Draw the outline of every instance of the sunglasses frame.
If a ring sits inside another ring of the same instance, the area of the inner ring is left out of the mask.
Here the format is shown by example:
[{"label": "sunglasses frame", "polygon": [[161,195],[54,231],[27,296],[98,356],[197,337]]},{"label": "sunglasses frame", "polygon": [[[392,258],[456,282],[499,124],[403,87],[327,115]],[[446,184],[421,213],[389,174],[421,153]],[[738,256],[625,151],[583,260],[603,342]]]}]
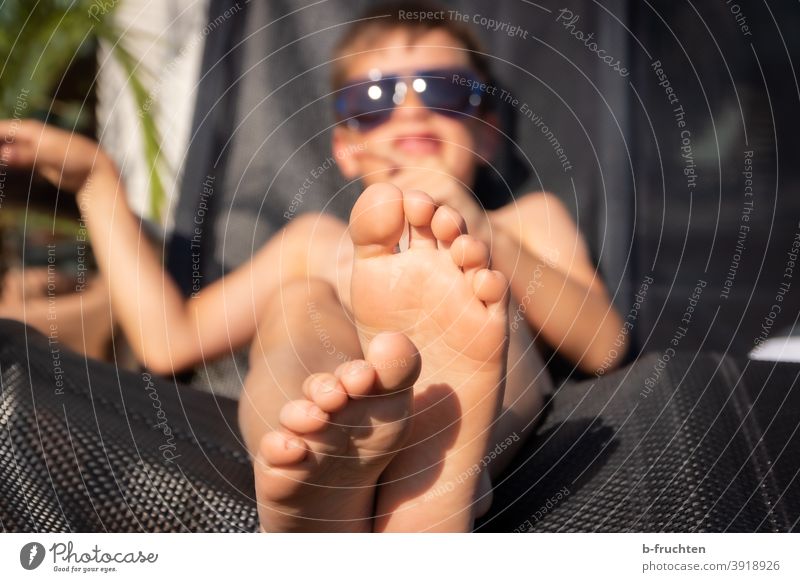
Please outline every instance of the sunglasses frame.
[{"label": "sunglasses frame", "polygon": [[[410,90],[415,91],[426,109],[450,117],[458,117],[474,115],[486,107],[480,88],[482,84],[477,73],[467,68],[435,68],[415,71],[408,74],[384,74],[379,71],[371,71],[368,77],[357,79],[350,81],[337,91],[338,95],[335,100],[335,109],[338,122],[345,124],[351,129],[358,131],[368,131],[388,122],[395,108],[405,100],[405,94]],[[440,79],[452,79],[456,76],[461,79],[466,79],[470,83],[464,84],[451,81],[452,85],[463,90],[465,95],[469,93],[468,101],[469,107],[463,110],[453,110],[435,107],[428,104],[425,98],[425,89],[418,91],[414,86],[415,80]],[[396,81],[391,107],[377,109],[373,111],[355,114],[346,111],[345,101],[349,92],[358,88],[367,91],[368,86],[387,81]],[[370,123],[362,123],[357,117],[368,114],[380,114],[378,120]],[[405,88],[401,91],[398,90],[401,85]],[[400,102],[396,101],[400,94]]]}]

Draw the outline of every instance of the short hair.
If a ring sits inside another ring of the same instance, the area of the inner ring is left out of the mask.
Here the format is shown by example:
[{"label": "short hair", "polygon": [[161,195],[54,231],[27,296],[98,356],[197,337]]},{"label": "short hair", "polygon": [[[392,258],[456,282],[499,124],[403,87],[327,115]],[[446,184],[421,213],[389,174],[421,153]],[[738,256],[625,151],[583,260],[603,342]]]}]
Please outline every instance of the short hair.
[{"label": "short hair", "polygon": [[[361,50],[373,44],[392,30],[403,29],[409,36],[409,42],[414,43],[417,39],[434,30],[443,30],[465,47],[471,66],[485,80],[491,80],[490,68],[483,45],[473,30],[461,22],[452,20],[447,17],[447,10],[435,4],[422,1],[404,1],[380,5],[367,11],[349,27],[335,48],[331,81],[334,91],[342,89],[347,75],[347,55]],[[443,18],[405,18],[404,14],[439,13]]]}]

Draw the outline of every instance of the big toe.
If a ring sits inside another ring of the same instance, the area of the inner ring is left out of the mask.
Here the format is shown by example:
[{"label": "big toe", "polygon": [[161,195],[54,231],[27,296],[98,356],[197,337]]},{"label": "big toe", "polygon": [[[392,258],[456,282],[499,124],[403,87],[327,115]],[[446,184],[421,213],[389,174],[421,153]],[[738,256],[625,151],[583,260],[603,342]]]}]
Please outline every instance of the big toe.
[{"label": "big toe", "polygon": [[351,213],[349,227],[350,235],[355,247],[357,257],[366,257],[392,253],[399,242],[405,228],[405,218],[403,204],[403,193],[396,187],[387,183],[378,183],[370,186],[364,191],[356,202]]},{"label": "big toe", "polygon": [[398,332],[393,333],[385,332],[375,336],[367,349],[366,360],[374,367],[376,374],[376,387],[383,392],[390,392],[412,387],[419,375],[421,368],[421,358],[416,347],[407,336]]}]

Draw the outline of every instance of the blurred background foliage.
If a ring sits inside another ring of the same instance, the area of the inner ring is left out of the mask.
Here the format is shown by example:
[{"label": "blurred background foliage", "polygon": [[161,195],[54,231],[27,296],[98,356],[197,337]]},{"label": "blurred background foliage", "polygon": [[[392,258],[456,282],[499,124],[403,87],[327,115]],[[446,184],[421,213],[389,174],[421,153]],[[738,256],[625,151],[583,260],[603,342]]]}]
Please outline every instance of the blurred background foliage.
[{"label": "blurred background foliage", "polygon": [[[112,48],[112,54],[128,76],[127,86],[141,114],[139,126],[142,133],[145,158],[149,168],[149,218],[157,222],[161,220],[165,191],[160,173],[160,137],[149,102],[150,96],[144,81],[144,72],[138,69],[136,58],[127,51],[121,33],[113,24],[113,14],[120,0],[0,0],[0,117],[14,119],[34,118],[96,138],[95,97],[94,87],[97,70],[97,49],[100,41]],[[56,242],[63,250],[59,254],[62,269],[69,271],[72,252],[80,228],[78,211],[71,196],[62,196],[43,180],[6,171],[0,166],[4,179],[3,200],[0,213],[0,260],[5,266],[40,265],[46,260],[44,241]]]},{"label": "blurred background foliage", "polygon": [[84,131],[91,131],[91,111],[87,110],[88,101],[74,98],[65,101],[54,97],[63,83],[71,66],[78,67],[93,55],[98,34],[111,34],[104,20],[95,21],[87,12],[94,2],[57,0],[4,0],[0,8],[0,80],[0,106],[5,117],[35,116],[55,121],[64,126],[80,128]]}]

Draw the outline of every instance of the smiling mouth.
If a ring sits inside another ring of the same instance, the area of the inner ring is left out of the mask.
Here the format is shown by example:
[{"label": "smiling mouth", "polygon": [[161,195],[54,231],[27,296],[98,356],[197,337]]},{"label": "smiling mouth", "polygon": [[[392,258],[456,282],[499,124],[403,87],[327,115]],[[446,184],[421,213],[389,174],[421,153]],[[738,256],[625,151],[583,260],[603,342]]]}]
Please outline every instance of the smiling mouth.
[{"label": "smiling mouth", "polygon": [[426,155],[438,153],[442,146],[442,142],[438,137],[431,133],[426,133],[422,134],[416,134],[400,136],[394,140],[394,147],[399,150],[407,154],[416,155]]}]

